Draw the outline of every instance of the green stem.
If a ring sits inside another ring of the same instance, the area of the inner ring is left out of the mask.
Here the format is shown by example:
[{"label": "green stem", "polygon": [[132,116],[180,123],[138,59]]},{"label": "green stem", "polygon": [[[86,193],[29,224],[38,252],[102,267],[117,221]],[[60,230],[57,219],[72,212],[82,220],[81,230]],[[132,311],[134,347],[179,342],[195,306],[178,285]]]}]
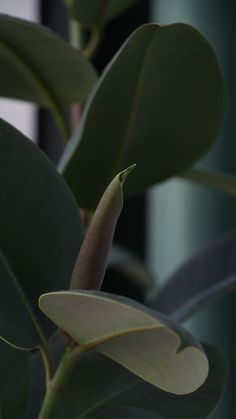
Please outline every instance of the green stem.
[{"label": "green stem", "polygon": [[229,195],[236,197],[236,177],[234,176],[226,175],[222,173],[204,170],[196,169],[189,169],[189,170],[181,174],[181,177],[188,180],[201,183],[216,189]]},{"label": "green stem", "polygon": [[53,361],[51,352],[49,347],[47,346],[43,346],[41,347],[40,348],[40,352],[44,363],[46,379],[46,387],[52,378],[54,370],[53,365]]},{"label": "green stem", "polygon": [[102,38],[102,29],[99,27],[93,26],[95,27],[91,27],[91,29],[90,38],[88,43],[84,49],[83,52],[86,58],[90,60],[92,60],[96,54]]},{"label": "green stem", "polygon": [[53,379],[48,382],[47,387],[46,394],[39,414],[38,419],[51,419],[56,405],[60,398],[64,390],[64,388],[72,372],[78,356],[83,351],[78,348],[67,348],[65,353],[60,363]]}]

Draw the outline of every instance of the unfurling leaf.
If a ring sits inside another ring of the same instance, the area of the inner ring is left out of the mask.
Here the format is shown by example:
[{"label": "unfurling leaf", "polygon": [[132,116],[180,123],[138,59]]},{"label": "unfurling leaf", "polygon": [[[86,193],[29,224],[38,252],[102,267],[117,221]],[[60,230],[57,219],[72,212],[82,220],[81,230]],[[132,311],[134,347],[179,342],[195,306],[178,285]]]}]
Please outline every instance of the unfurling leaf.
[{"label": "unfurling leaf", "polygon": [[133,169],[136,166],[134,165],[123,171],[114,178],[105,191],[99,203],[88,229],[73,271],[70,288],[73,289],[88,289],[86,290],[100,289],[102,284],[114,233],[117,221],[123,206],[123,193],[122,186],[126,177]]},{"label": "unfurling leaf", "polygon": [[160,314],[150,310],[145,307],[126,298],[99,292],[69,291],[45,294],[40,297],[40,307],[44,313],[77,343],[82,351],[95,349],[117,362],[148,382],[168,392],[175,394],[188,394],[199,388],[207,378],[208,372],[208,360],[201,346],[197,340],[182,328]]}]

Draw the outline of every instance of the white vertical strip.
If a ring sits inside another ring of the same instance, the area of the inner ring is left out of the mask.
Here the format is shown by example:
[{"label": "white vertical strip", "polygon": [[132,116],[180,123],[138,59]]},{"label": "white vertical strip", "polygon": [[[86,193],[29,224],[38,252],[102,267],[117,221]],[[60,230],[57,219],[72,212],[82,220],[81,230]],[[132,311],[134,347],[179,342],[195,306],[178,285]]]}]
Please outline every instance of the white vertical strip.
[{"label": "white vertical strip", "polygon": [[[36,140],[36,129],[37,115],[36,106],[28,103],[23,102],[10,99],[0,98],[0,117],[4,119],[13,125],[31,139]],[[38,0],[0,0],[0,13],[8,14],[12,16],[18,17],[32,21],[39,21],[39,13]],[[1,76],[1,70],[0,72],[0,78]]]}]

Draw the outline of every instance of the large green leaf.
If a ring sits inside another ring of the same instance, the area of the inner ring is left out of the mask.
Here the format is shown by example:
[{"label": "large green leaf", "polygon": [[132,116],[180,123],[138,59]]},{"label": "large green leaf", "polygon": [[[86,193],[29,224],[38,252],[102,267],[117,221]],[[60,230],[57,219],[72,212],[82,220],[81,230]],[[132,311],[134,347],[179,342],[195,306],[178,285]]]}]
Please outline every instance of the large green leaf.
[{"label": "large green leaf", "polygon": [[17,418],[21,419],[25,418],[26,412],[28,406],[30,373],[29,353],[24,351],[20,351],[10,347],[2,341],[0,341],[0,402],[1,406],[0,415],[1,419],[15,419]]},{"label": "large green leaf", "polygon": [[[66,419],[70,418],[83,419],[93,419],[106,410],[121,407],[130,407],[148,410],[166,419],[202,419],[208,417],[221,398],[224,390],[226,377],[226,367],[225,362],[218,350],[207,345],[205,349],[209,360],[210,368],[208,377],[206,381],[200,389],[188,395],[180,396],[176,396],[161,390],[153,386],[142,380],[121,366],[110,359],[100,354],[96,351],[92,351],[82,355],[79,359],[70,379],[62,394],[55,411],[54,419]],[[35,382],[34,392],[39,394],[38,387],[43,378],[37,369],[37,375],[38,379]]]},{"label": "large green leaf", "polygon": [[1,69],[0,80],[0,96],[20,99],[33,102],[49,107],[53,112],[62,129],[64,128],[62,112],[64,107],[74,102],[83,101],[91,91],[95,81],[95,72],[89,63],[80,52],[72,48],[58,36],[44,27],[34,23],[3,15],[0,15],[0,65]]},{"label": "large green leaf", "polygon": [[114,18],[133,5],[137,0],[93,0],[92,2],[87,0],[65,0],[71,5],[71,9],[73,17],[80,22],[89,25],[103,25]]},{"label": "large green leaf", "polygon": [[38,346],[42,327],[46,333],[50,333],[52,329],[48,321],[43,317],[38,309],[38,296],[44,292],[68,288],[72,270],[82,239],[82,229],[78,207],[66,184],[46,157],[36,146],[15,129],[0,119],[0,234],[1,239],[0,248],[0,336],[14,345],[25,348]]},{"label": "large green leaf", "polygon": [[126,177],[135,166],[131,166],[116,176],[108,186],[101,199],[89,226],[74,268],[71,281],[70,289],[100,289],[102,284],[107,265],[107,261],[109,254],[117,221],[123,206],[123,193],[122,186]]},{"label": "large green leaf", "polygon": [[[81,207],[89,208],[95,206],[105,186],[113,176],[134,162],[138,164],[134,175],[126,185],[125,190],[127,196],[136,194],[148,187],[169,177],[181,172],[202,156],[214,141],[219,128],[224,103],[223,81],[215,55],[207,41],[193,28],[184,24],[174,24],[162,27],[155,24],[148,24],[137,29],[131,36],[105,70],[84,114],[84,119],[62,158],[60,168],[75,194]],[[100,174],[95,179],[93,172]],[[83,181],[86,172],[86,182]]]},{"label": "large green leaf", "polygon": [[176,394],[185,394],[193,392],[204,383],[208,374],[208,361],[197,340],[196,340],[176,324],[170,324],[169,320],[137,303],[126,298],[99,292],[67,291],[45,294],[40,297],[40,307],[44,313],[75,341],[79,344],[80,350],[87,351],[94,348],[127,368],[148,382],[166,391]]},{"label": "large green leaf", "polygon": [[200,252],[177,270],[166,282],[160,290],[148,299],[147,304],[151,307],[171,316],[178,321],[183,321],[194,313],[210,300],[217,297],[223,296],[227,293],[236,291],[236,238],[235,234],[231,234],[213,244]]}]

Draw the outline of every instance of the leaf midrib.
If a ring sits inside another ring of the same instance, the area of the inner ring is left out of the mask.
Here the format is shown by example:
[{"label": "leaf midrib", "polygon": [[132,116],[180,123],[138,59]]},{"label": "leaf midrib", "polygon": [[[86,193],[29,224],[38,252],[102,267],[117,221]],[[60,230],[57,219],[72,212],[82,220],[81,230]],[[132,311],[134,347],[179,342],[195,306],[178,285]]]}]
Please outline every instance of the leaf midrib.
[{"label": "leaf midrib", "polygon": [[143,58],[141,68],[137,79],[135,83],[136,88],[134,96],[132,102],[132,110],[130,113],[125,129],[125,134],[123,138],[118,156],[114,165],[113,174],[113,178],[121,168],[121,164],[126,154],[126,153],[130,146],[132,135],[132,131],[134,124],[136,115],[139,107],[144,78],[146,72],[147,60],[151,47],[153,39],[156,34],[156,28],[152,28],[154,29],[152,33],[148,42],[149,43]]},{"label": "leaf midrib", "polygon": [[[120,330],[115,333],[101,337],[97,339],[91,340],[90,342],[83,344],[82,343],[79,347],[81,351],[81,348],[83,352],[86,352],[96,348],[111,341],[112,341],[117,338],[127,336],[131,334],[136,334],[147,331],[151,330],[162,329],[168,329],[168,327],[164,325],[162,326],[158,325],[158,322],[157,325],[153,325],[140,327],[131,328],[124,330]],[[99,352],[99,347],[98,350]]]}]

